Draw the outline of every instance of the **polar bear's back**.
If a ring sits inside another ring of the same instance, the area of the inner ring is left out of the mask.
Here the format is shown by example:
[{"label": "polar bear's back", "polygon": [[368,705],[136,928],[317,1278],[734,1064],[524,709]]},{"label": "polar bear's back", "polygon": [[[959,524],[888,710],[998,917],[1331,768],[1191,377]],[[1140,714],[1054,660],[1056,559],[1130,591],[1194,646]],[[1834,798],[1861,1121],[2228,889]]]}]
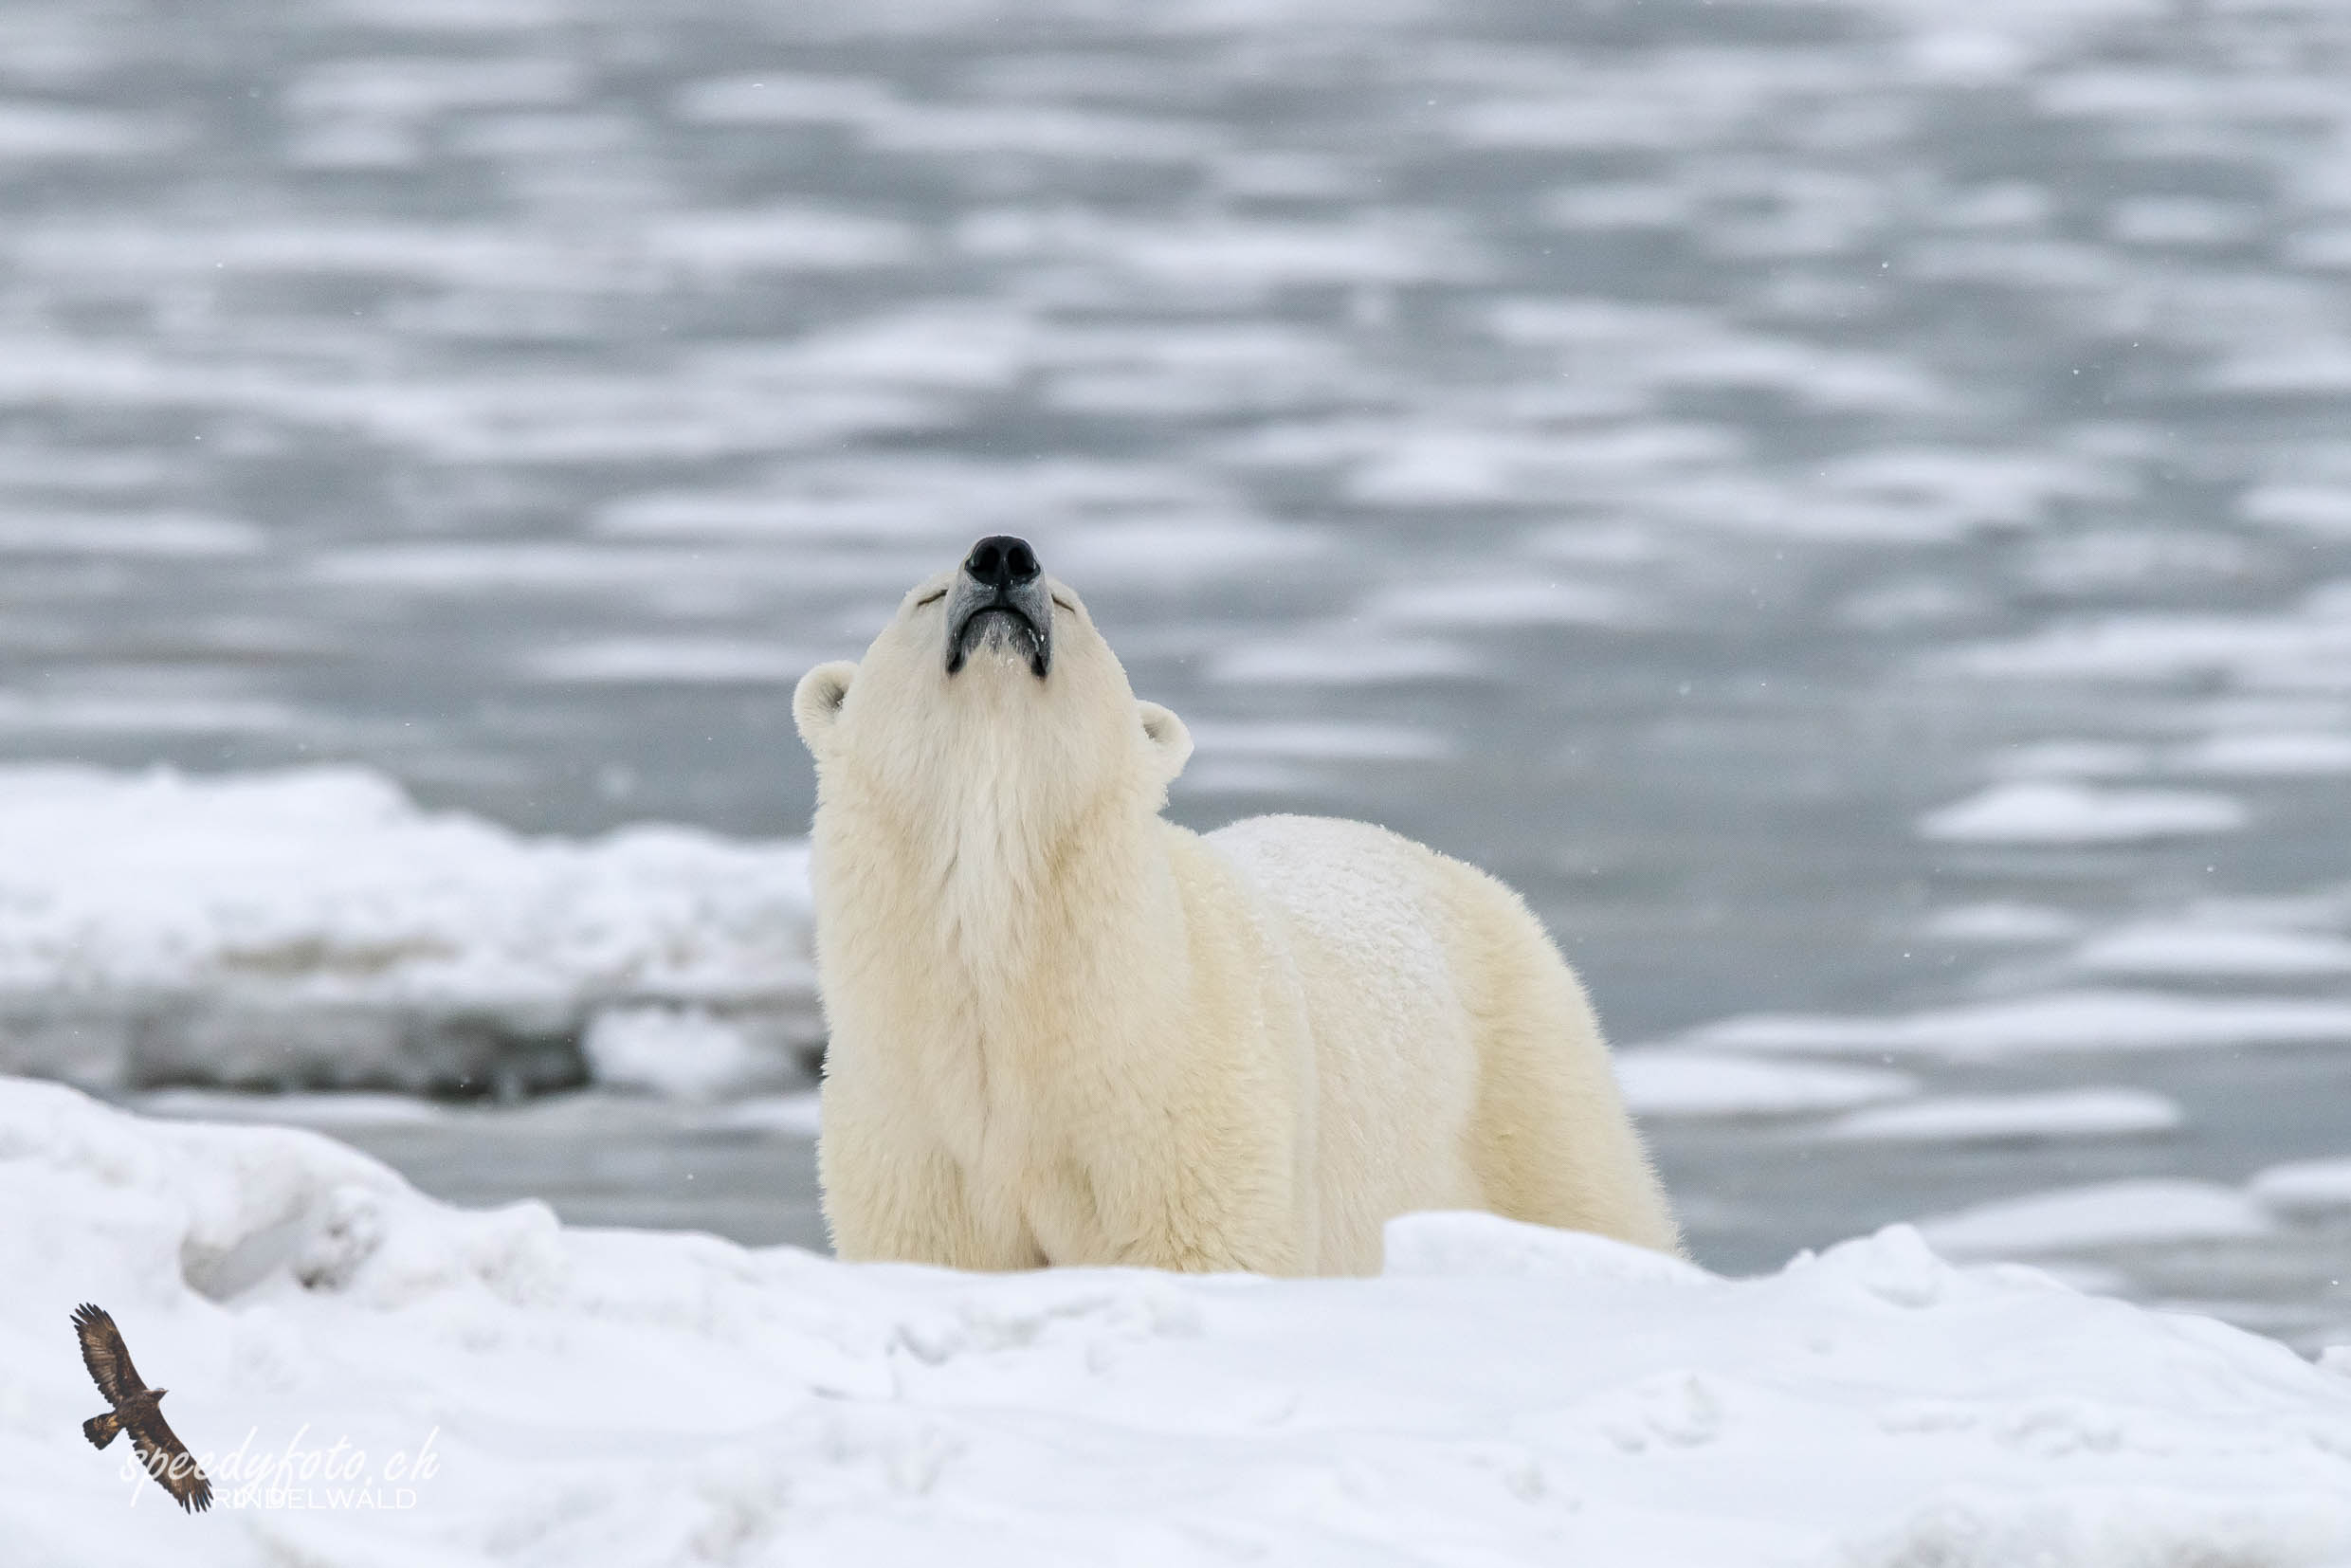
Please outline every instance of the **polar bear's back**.
[{"label": "polar bear's back", "polygon": [[1376,826],[1347,820],[1284,814],[1244,819],[1207,835],[1207,841],[1244,874],[1282,914],[1294,933],[1347,964],[1376,1022],[1403,1026],[1419,1023],[1430,987],[1445,987],[1448,975],[1436,881],[1442,862],[1432,851]]},{"label": "polar bear's back", "polygon": [[1207,835],[1207,842],[1248,880],[1279,920],[1312,1017],[1321,1090],[1318,1121],[1324,1251],[1355,1255],[1356,1267],[1376,1267],[1378,1226],[1399,1212],[1486,1206],[1465,1146],[1480,1088],[1480,1054],[1473,1034],[1474,1006],[1452,942],[1459,931],[1457,874],[1477,875],[1418,845],[1373,825],[1335,819],[1279,815],[1247,819]]},{"label": "polar bear's back", "polygon": [[1369,824],[1276,815],[1246,820],[1209,836],[1209,843],[1253,885],[1284,930],[1312,1019],[1321,1086],[1319,1127],[1324,1267],[1337,1271],[1377,1267],[1379,1225],[1398,1212],[1444,1207],[1478,1208],[1540,1223],[1584,1229],[1671,1251],[1678,1244],[1671,1214],[1617,1089],[1603,1040],[1581,985],[1522,900],[1488,874]]}]

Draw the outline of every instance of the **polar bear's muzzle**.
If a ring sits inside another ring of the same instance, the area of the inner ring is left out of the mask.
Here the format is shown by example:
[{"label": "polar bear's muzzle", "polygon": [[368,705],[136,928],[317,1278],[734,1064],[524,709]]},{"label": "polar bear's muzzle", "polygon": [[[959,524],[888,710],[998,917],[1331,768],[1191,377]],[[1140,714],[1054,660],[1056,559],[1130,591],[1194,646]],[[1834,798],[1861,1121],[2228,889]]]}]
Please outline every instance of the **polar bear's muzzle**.
[{"label": "polar bear's muzzle", "polygon": [[1048,676],[1051,655],[1051,603],[1047,582],[1028,542],[1011,536],[992,536],[975,543],[957,574],[947,603],[945,669],[951,677],[960,672],[975,650],[994,647],[1024,660],[1037,679]]}]

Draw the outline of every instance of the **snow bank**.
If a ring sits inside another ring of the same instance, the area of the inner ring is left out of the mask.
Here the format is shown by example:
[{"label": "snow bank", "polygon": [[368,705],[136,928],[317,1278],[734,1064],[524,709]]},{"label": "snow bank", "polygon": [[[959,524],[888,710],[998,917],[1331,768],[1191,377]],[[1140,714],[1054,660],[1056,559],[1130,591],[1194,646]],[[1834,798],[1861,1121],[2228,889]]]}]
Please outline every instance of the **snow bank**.
[{"label": "snow bank", "polygon": [[[604,1009],[692,1008],[724,1018],[740,1038],[736,1077],[788,1076],[792,1049],[817,1037],[804,844],[734,843],[678,828],[634,828],[589,842],[526,837],[474,816],[421,811],[385,777],[356,769],[320,768],[215,778],[51,767],[0,768],[0,1067],[107,1086],[181,1082],[474,1091],[551,1086],[585,1079],[582,1034]],[[614,1056],[641,1068],[646,1055],[622,1038]]]},{"label": "snow bank", "polygon": [[[2226,1326],[2081,1296],[2030,1268],[1952,1269],[1901,1227],[1742,1282],[1604,1241],[1467,1214],[1396,1221],[1385,1278],[1324,1283],[1080,1269],[998,1277],[837,1264],[790,1249],[749,1251],[701,1235],[564,1230],[538,1204],[473,1213],[432,1204],[369,1159],[306,1131],[143,1122],[57,1085],[1,1080],[0,1293],[0,1536],[24,1568],[128,1559],[229,1565],[786,1563],[1419,1562],[1814,1563],[2319,1564],[2351,1556],[2351,1382]],[[212,1461],[220,1504],[191,1520],[74,1430],[98,1403],[75,1355],[66,1314],[82,1298],[110,1308],[184,1439]]]}]

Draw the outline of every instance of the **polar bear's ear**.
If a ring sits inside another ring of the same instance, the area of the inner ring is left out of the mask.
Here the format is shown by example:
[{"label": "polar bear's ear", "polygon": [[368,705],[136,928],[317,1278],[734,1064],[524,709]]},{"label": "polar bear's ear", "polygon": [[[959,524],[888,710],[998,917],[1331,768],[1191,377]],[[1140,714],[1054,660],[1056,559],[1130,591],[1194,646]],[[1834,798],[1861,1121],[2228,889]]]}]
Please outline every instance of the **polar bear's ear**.
[{"label": "polar bear's ear", "polygon": [[1156,702],[1139,702],[1137,705],[1140,725],[1150,755],[1157,762],[1160,783],[1172,782],[1181,772],[1193,751],[1193,740],[1185,724],[1173,711]]},{"label": "polar bear's ear", "polygon": [[794,691],[793,715],[799,735],[812,755],[820,758],[828,754],[830,738],[843,702],[859,667],[851,661],[834,661],[818,665],[802,678]]}]

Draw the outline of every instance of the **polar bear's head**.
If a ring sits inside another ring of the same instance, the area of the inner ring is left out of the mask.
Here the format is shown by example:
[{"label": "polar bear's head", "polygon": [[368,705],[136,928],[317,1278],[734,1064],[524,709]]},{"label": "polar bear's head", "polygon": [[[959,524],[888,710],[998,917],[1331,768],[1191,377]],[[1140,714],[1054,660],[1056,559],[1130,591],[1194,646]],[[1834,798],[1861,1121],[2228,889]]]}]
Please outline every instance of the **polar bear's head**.
[{"label": "polar bear's head", "polygon": [[1124,671],[1073,592],[1043,572],[1029,543],[998,535],[979,540],[960,562],[911,589],[860,663],[829,663],[808,672],[794,693],[794,721],[818,765],[822,806],[847,799],[884,809],[905,823],[946,821],[1001,838],[1007,847],[1048,845],[1066,825],[1103,807],[1129,803],[1155,813],[1191,752],[1190,735],[1172,711],[1134,698]]}]

